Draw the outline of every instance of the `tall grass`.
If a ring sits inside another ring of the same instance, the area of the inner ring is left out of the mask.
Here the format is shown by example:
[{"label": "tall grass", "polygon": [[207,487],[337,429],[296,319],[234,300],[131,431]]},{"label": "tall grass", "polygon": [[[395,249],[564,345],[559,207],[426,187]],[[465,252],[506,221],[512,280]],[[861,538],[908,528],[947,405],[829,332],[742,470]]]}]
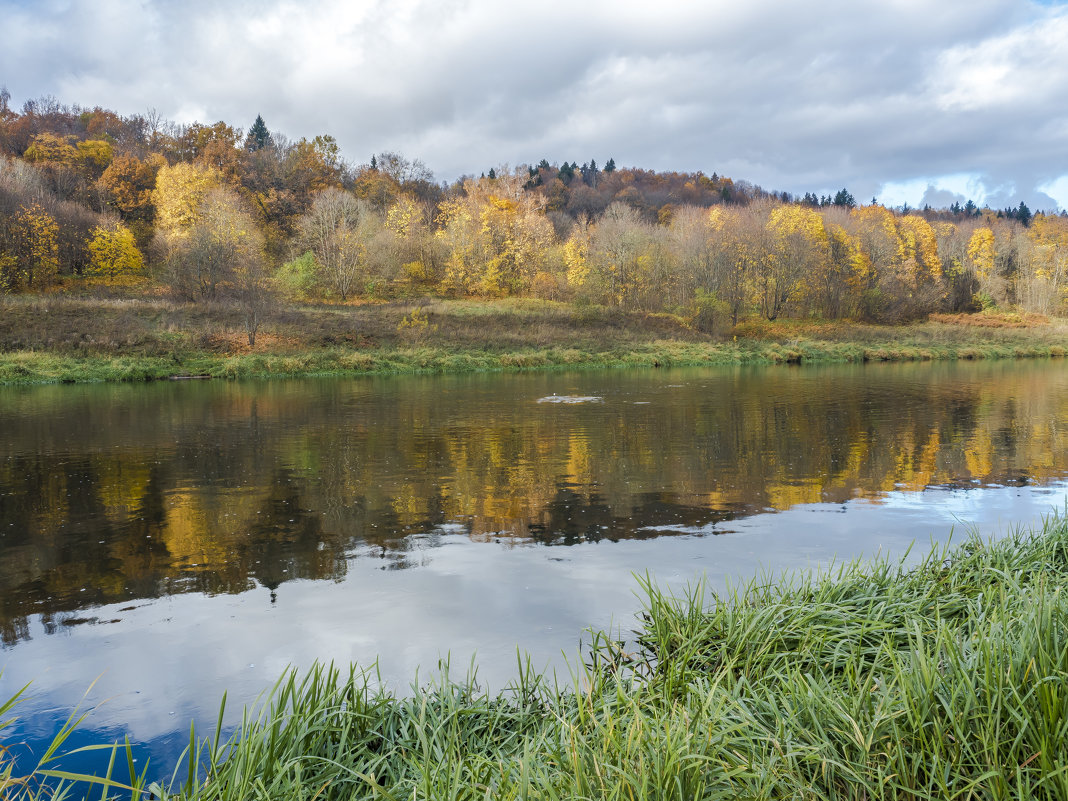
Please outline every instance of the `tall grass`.
[{"label": "tall grass", "polygon": [[[147,782],[147,766],[138,774],[130,743],[112,745],[102,744],[86,746],[67,751],[65,745],[87,714],[75,710],[61,726],[43,752],[34,756],[34,763],[27,768],[22,764],[14,746],[10,744],[0,744],[0,800],[5,801],[64,801],[69,798],[87,798],[95,791],[102,800],[113,796],[116,791],[129,797],[142,795]],[[75,773],[62,769],[61,764],[63,757],[93,751],[104,752],[109,758],[104,772],[96,774]],[[24,699],[28,686],[22,688],[9,698],[0,700],[0,734],[15,723],[17,707]],[[128,777],[124,783],[117,780],[120,768],[125,768]]]},{"label": "tall grass", "polygon": [[646,582],[646,615],[631,649],[603,634],[594,636],[589,661],[563,688],[521,666],[515,684],[503,693],[487,694],[471,679],[456,681],[447,674],[402,698],[387,694],[365,673],[318,666],[303,677],[290,673],[256,717],[249,715],[234,740],[193,744],[204,771],[190,776],[179,797],[211,799],[456,798],[618,798],[1065,799],[1068,791],[1068,523],[1056,517],[1038,534],[1017,533],[993,544],[974,538],[951,550],[936,548],[911,570],[885,560],[779,582],[754,582],[706,604],[699,586],[680,599],[667,596]]},{"label": "tall grass", "polygon": [[190,736],[192,757],[181,788],[151,788],[164,799],[533,799],[1014,799],[1066,799],[1068,789],[1068,517],[1052,517],[1038,533],[1017,532],[993,543],[974,537],[953,548],[935,547],[913,568],[889,560],[846,564],[828,572],[755,581],[707,600],[700,585],[674,598],[643,582],[647,602],[640,627],[630,643],[595,633],[585,662],[566,683],[551,682],[520,661],[514,684],[501,693],[487,693],[473,678],[455,679],[447,671],[403,697],[386,692],[372,673],[321,666],[284,676],[266,703],[249,712],[233,738]]}]

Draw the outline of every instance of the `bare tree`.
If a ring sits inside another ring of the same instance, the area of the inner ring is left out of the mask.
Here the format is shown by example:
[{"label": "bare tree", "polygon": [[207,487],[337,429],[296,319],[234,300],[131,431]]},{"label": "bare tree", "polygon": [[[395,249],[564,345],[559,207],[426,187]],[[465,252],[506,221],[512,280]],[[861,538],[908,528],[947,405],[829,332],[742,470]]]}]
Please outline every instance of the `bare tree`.
[{"label": "bare tree", "polygon": [[300,230],[304,244],[312,251],[329,287],[344,300],[353,293],[359,279],[367,270],[367,243],[377,227],[371,209],[367,203],[342,190],[332,188],[324,190],[317,195],[312,207],[301,219]]}]

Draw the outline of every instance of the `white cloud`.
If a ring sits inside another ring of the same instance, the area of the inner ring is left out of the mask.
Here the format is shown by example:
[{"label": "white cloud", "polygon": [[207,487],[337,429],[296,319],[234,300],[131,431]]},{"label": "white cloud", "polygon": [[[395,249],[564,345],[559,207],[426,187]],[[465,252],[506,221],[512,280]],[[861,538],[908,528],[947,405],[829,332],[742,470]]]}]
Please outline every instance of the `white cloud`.
[{"label": "white cloud", "polygon": [[871,3],[831,0],[818,4],[783,4],[767,0],[746,4],[563,2],[320,0],[313,3],[267,0],[254,4],[126,0],[26,5],[0,0],[7,35],[0,56],[0,79],[20,100],[50,92],[65,102],[105,105],[130,114],[153,108],[172,118],[247,125],[260,112],[270,127],[293,137],[333,133],[349,159],[361,161],[377,150],[394,149],[424,160],[443,179],[502,163],[597,159],[658,169],[714,170],[773,189],[826,192],[846,186],[859,198],[928,180],[928,176],[978,175],[987,187],[1016,186],[1024,199],[1068,160],[1068,14],[1063,7],[1046,7],[1014,0]]}]

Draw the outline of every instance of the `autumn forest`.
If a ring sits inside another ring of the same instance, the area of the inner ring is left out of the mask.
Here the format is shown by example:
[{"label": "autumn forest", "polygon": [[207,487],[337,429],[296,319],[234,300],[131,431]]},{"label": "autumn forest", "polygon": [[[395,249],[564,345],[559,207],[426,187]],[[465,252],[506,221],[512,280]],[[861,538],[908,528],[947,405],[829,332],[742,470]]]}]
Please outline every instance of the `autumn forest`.
[{"label": "autumn forest", "polygon": [[219,301],[240,310],[251,345],[269,307],[280,302],[370,301],[430,295],[488,298],[522,296],[677,315],[698,330],[718,335],[746,318],[824,318],[899,323],[939,313],[1009,307],[1045,315],[1063,313],[1068,296],[1068,217],[1019,208],[999,210],[956,204],[950,209],[894,209],[858,203],[845,188],[833,196],[778,194],[719,174],[659,172],[617,166],[612,159],[497,167],[450,184],[438,183],[424,164],[389,151],[353,166],[330,135],[292,141],[257,118],[246,131],[226,123],[175,125],[152,115],[121,116],[109,110],[63,106],[48,97],[12,110],[5,91],[0,96],[0,287],[5,294],[70,292],[86,287],[161,294],[177,301]]}]

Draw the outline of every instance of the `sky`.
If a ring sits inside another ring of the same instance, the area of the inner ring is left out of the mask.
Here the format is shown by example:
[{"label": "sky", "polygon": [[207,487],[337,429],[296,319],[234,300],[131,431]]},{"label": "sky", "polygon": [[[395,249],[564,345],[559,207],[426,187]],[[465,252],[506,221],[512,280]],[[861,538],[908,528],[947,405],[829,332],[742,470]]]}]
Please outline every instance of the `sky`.
[{"label": "sky", "polygon": [[368,162],[372,153],[392,150],[423,161],[441,181],[506,165],[589,160],[660,170],[715,172],[774,191],[831,193],[845,186],[861,201],[940,207],[970,199],[999,209],[1025,201],[1032,210],[1068,208],[1068,3],[1030,0],[853,0],[706,2],[603,0],[340,0],[229,2],[225,0],[0,0],[0,86],[6,86],[17,110],[25,100],[50,94],[63,103],[110,108],[124,115],[153,110],[180,123],[224,121],[246,129],[260,113],[270,129],[295,138],[333,134],[350,163]]}]

